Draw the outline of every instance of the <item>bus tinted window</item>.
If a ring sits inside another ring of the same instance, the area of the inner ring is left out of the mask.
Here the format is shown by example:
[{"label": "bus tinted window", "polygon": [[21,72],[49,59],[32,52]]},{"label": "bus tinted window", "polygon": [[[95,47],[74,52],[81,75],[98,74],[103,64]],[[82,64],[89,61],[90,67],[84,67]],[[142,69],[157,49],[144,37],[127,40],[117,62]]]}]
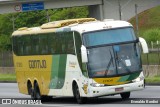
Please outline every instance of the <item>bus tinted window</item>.
[{"label": "bus tinted window", "polygon": [[73,36],[73,32],[69,32],[68,34],[67,32],[66,39],[65,38],[66,42],[65,44],[67,53],[74,54],[75,53],[74,44]]},{"label": "bus tinted window", "polygon": [[55,54],[56,52],[56,47],[57,43],[56,45],[57,41],[56,43],[56,37],[55,33],[50,33],[52,34],[48,34],[48,43],[49,53],[51,54]]},{"label": "bus tinted window", "polygon": [[30,37],[32,38],[32,54],[37,55],[39,54],[39,36],[34,36]]},{"label": "bus tinted window", "polygon": [[74,43],[73,36],[73,32],[60,32],[56,33],[51,33],[41,34],[29,35],[19,36],[13,37],[13,45],[14,49],[13,50],[16,55],[41,55],[58,54],[75,54]]},{"label": "bus tinted window", "polygon": [[45,55],[43,54],[48,54],[48,44],[47,35],[45,34],[43,34],[39,36],[39,54]]},{"label": "bus tinted window", "polygon": [[13,37],[12,41],[13,39],[13,50],[16,55],[18,52],[18,44],[17,39],[18,41],[17,37]]},{"label": "bus tinted window", "polygon": [[23,42],[21,37],[17,37],[17,48],[18,46],[17,51],[18,56],[19,55],[23,55]]},{"label": "bus tinted window", "polygon": [[23,36],[25,37],[20,37],[22,42],[24,43],[20,45],[23,47],[23,53],[20,55],[27,55],[31,53],[31,41],[30,36]]}]

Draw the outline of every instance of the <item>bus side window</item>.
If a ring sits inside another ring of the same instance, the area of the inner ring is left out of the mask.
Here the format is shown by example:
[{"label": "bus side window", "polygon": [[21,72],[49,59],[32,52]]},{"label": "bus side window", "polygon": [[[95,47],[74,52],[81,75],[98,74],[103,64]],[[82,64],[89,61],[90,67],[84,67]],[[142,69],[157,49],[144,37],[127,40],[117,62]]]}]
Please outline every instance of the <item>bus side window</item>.
[{"label": "bus side window", "polygon": [[48,41],[49,53],[51,54],[55,54],[56,52],[56,47],[57,43],[56,42],[56,38],[55,33],[50,33],[48,36]]},{"label": "bus side window", "polygon": [[23,44],[23,55],[30,55],[31,53],[31,41],[30,43],[31,40],[29,34],[28,36],[24,36],[22,37],[23,39],[22,38]]},{"label": "bus side window", "polygon": [[31,37],[32,39],[32,54],[34,55],[38,55],[39,53],[39,36],[33,36]]},{"label": "bus side window", "polygon": [[81,49],[80,51],[82,43],[82,42],[80,34],[78,32],[74,32],[75,40],[76,48],[77,56],[80,67],[82,70],[82,72],[84,76],[87,76],[87,65],[84,63],[82,63],[81,56]]},{"label": "bus side window", "polygon": [[17,39],[17,55],[23,55],[23,43],[21,35],[20,37],[16,37]]},{"label": "bus side window", "polygon": [[63,40],[62,36],[62,32],[55,33],[56,37],[55,35],[56,48],[56,54],[62,54],[62,38]]},{"label": "bus side window", "polygon": [[73,32],[68,32],[66,36],[66,45],[67,47],[66,48],[68,49],[66,50],[68,54],[75,54],[74,43],[73,36]]},{"label": "bus side window", "polygon": [[16,55],[18,55],[18,44],[17,40],[18,42],[18,37],[14,37],[12,38],[13,42],[12,40],[13,44],[13,50]]},{"label": "bus side window", "polygon": [[47,36],[44,34],[43,34],[39,36],[39,46],[40,54],[45,55],[43,54],[48,54],[48,45]]}]

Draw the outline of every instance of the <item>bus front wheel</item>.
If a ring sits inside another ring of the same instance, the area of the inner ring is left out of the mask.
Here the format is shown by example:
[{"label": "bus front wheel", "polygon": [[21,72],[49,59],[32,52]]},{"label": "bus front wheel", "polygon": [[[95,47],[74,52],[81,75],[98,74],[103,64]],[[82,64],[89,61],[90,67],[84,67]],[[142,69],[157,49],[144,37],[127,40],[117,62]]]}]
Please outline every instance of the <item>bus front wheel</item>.
[{"label": "bus front wheel", "polygon": [[74,87],[73,91],[74,97],[76,100],[78,104],[83,104],[85,102],[86,98],[80,96],[80,93],[79,88],[77,84],[75,84]]},{"label": "bus front wheel", "polygon": [[124,92],[126,93],[122,93],[120,94],[122,99],[128,99],[130,96],[130,92]]}]

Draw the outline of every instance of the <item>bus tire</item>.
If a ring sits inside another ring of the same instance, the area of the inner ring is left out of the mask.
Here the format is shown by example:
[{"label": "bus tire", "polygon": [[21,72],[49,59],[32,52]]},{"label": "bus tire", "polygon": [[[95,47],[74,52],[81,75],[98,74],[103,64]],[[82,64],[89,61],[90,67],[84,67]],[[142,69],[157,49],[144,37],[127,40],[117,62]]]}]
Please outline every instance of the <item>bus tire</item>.
[{"label": "bus tire", "polygon": [[130,96],[130,92],[125,92],[120,94],[122,99],[128,99]]},{"label": "bus tire", "polygon": [[73,89],[74,98],[75,98],[78,104],[83,104],[85,102],[86,98],[80,96],[79,88],[77,84],[74,84]]},{"label": "bus tire", "polygon": [[30,81],[27,82],[28,95],[31,95],[33,90],[32,89],[32,85]]},{"label": "bus tire", "polygon": [[34,93],[34,89],[31,89],[31,93],[30,96],[31,94],[31,99],[34,100],[35,100]]},{"label": "bus tire", "polygon": [[38,84],[36,82],[34,85],[34,93],[33,91],[34,95],[34,99],[36,100],[40,100],[41,98],[41,96]]}]

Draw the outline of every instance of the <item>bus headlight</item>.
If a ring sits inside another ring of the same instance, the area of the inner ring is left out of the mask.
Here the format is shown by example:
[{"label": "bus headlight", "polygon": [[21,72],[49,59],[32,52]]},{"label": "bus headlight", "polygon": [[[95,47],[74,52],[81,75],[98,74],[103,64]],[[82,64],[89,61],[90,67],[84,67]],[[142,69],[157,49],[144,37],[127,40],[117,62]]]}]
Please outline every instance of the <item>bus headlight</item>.
[{"label": "bus headlight", "polygon": [[142,76],[137,78],[133,80],[131,81],[133,82],[138,82],[144,80],[144,76]]},{"label": "bus headlight", "polygon": [[89,84],[94,87],[104,87],[105,85],[105,84],[93,83]]}]

